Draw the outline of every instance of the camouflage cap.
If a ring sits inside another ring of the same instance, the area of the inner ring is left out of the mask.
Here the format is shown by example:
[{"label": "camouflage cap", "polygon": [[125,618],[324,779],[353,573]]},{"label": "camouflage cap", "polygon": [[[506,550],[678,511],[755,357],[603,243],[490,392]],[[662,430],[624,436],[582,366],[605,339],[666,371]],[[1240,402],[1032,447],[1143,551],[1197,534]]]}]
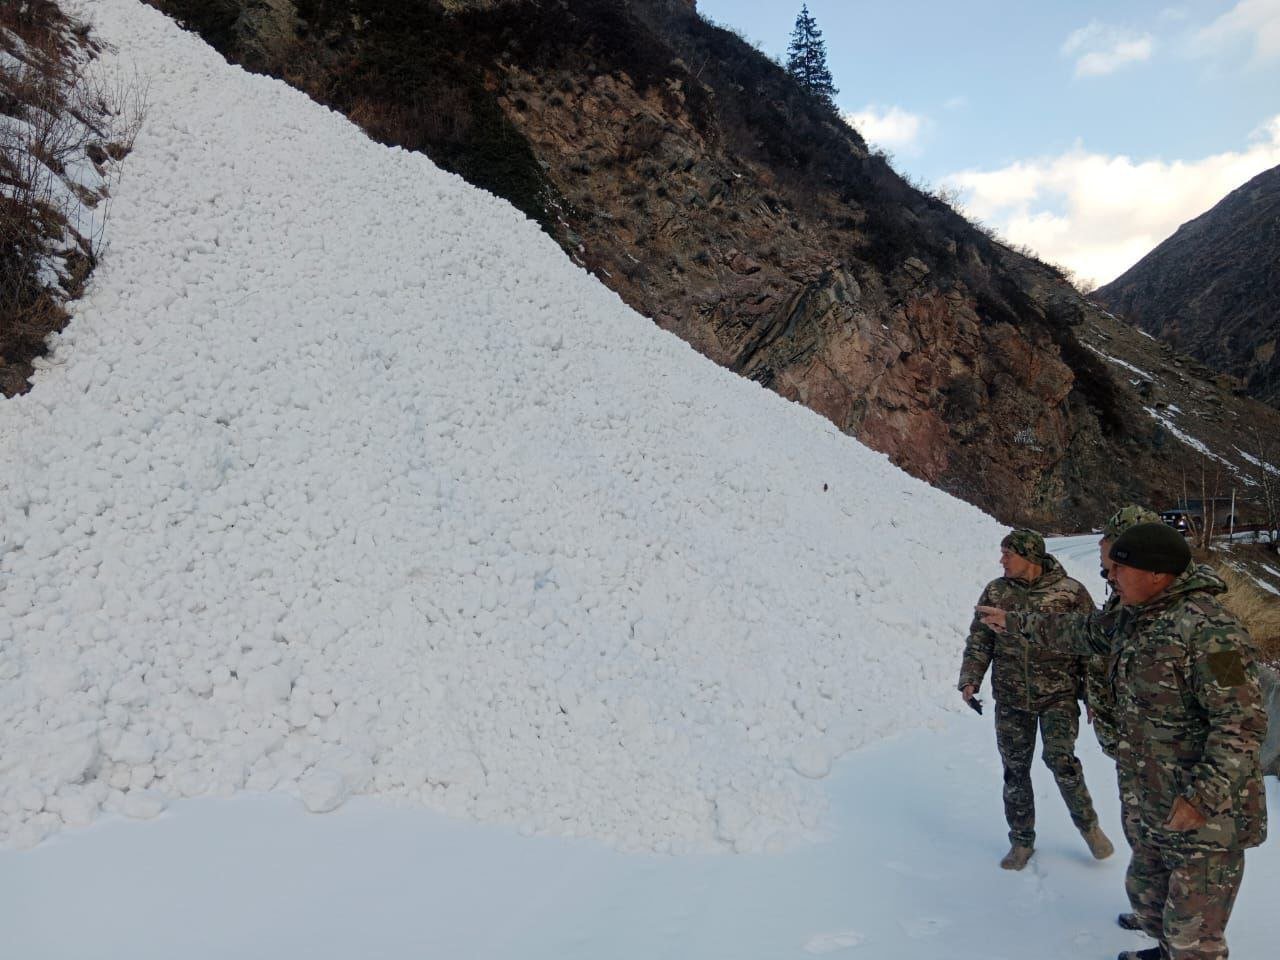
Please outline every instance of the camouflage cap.
[{"label": "camouflage cap", "polygon": [[1001,543],[1001,548],[1006,548],[1030,561],[1042,565],[1046,557],[1046,550],[1044,538],[1038,532],[1028,529],[1017,529],[1005,536]]},{"label": "camouflage cap", "polygon": [[1130,528],[1139,524],[1162,522],[1160,516],[1152,510],[1138,505],[1128,505],[1113,513],[1103,525],[1102,534],[1105,539],[1113,540]]},{"label": "camouflage cap", "polygon": [[1123,533],[1110,548],[1109,555],[1112,560],[1129,567],[1158,573],[1181,574],[1191,561],[1191,551],[1181,533],[1161,522],[1135,525]]}]

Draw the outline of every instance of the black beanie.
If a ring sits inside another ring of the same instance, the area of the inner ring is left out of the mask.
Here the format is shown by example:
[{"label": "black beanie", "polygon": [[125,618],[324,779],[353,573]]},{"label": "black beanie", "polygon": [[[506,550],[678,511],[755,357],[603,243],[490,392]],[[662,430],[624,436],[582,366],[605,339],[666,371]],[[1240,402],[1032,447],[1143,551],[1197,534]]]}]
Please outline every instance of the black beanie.
[{"label": "black beanie", "polygon": [[1110,559],[1126,566],[1156,573],[1181,574],[1191,561],[1191,552],[1184,538],[1180,533],[1164,523],[1144,523],[1131,527],[1116,539],[1109,552]]}]

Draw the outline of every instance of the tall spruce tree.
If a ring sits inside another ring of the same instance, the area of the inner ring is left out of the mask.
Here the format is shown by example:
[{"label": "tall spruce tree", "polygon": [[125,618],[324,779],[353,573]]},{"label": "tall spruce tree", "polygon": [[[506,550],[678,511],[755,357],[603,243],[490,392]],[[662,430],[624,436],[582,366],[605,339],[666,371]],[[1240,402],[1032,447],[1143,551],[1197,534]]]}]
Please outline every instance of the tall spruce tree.
[{"label": "tall spruce tree", "polygon": [[825,46],[820,29],[804,4],[796,19],[788,50],[787,71],[810,91],[831,102],[838,90],[834,85],[832,76],[827,66]]}]

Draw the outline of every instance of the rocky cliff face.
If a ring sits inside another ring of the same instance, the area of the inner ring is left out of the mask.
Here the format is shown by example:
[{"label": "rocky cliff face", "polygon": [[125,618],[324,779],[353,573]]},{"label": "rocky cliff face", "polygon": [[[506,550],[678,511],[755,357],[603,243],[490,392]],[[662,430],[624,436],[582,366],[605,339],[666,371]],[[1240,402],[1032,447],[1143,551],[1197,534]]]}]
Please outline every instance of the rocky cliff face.
[{"label": "rocky cliff face", "polygon": [[[376,138],[426,152],[439,163],[510,199],[545,226],[571,256],[640,311],[714,360],[818,412],[911,472],[1007,520],[1055,529],[1087,527],[1122,500],[1171,501],[1171,479],[1199,461],[1187,444],[1166,443],[1131,374],[1092,342],[1113,321],[1079,296],[1052,268],[1014,253],[976,229],[942,202],[909,186],[827,107],[797,88],[781,69],[732,33],[701,20],[688,0],[588,0],[404,6],[373,0],[297,0],[292,35],[265,42],[240,19],[203,32],[230,57],[277,74],[351,116]],[[153,0],[177,14],[186,0]]]},{"label": "rocky cliff face", "polygon": [[1122,276],[1091,294],[1091,298],[1140,327],[1218,370],[1241,378],[1251,395],[1280,407],[1280,356],[1276,352],[1280,334],[1280,166],[1264,172],[1227,196],[1210,211],[1187,223]]}]

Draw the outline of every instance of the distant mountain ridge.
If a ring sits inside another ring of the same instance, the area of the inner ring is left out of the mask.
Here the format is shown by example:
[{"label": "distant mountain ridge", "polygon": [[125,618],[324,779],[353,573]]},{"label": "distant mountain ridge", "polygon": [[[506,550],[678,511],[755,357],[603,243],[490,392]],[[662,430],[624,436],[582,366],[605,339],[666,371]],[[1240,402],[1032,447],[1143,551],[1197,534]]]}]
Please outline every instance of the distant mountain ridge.
[{"label": "distant mountain ridge", "polygon": [[[720,364],[814,410],[914,475],[1011,523],[1061,530],[1086,528],[1123,501],[1172,502],[1201,460],[1199,448],[1175,441],[1151,409],[1160,390],[1114,361],[1102,339],[1114,323],[1051,267],[1010,249],[898,175],[831,107],[800,88],[784,70],[736,34],[701,18],[692,0],[573,0],[391,3],[386,0],[150,1],[199,32],[229,59],[284,79],[362,126],[376,140],[424,152],[439,165],[512,202],[552,234],[568,255],[640,312]],[[1231,424],[1258,421],[1280,437],[1280,413],[1263,411],[1191,368],[1170,366],[1178,387],[1214,399],[1180,406],[1183,435],[1227,437],[1222,455],[1238,469],[1248,468],[1229,443]]]},{"label": "distant mountain ridge", "polygon": [[1117,279],[1093,292],[1091,298],[1129,321],[1215,369],[1241,378],[1249,394],[1274,406],[1280,406],[1280,354],[1276,353],[1280,330],[1280,169],[1279,165],[1260,174],[1225,197],[1208,212],[1188,222]]}]

